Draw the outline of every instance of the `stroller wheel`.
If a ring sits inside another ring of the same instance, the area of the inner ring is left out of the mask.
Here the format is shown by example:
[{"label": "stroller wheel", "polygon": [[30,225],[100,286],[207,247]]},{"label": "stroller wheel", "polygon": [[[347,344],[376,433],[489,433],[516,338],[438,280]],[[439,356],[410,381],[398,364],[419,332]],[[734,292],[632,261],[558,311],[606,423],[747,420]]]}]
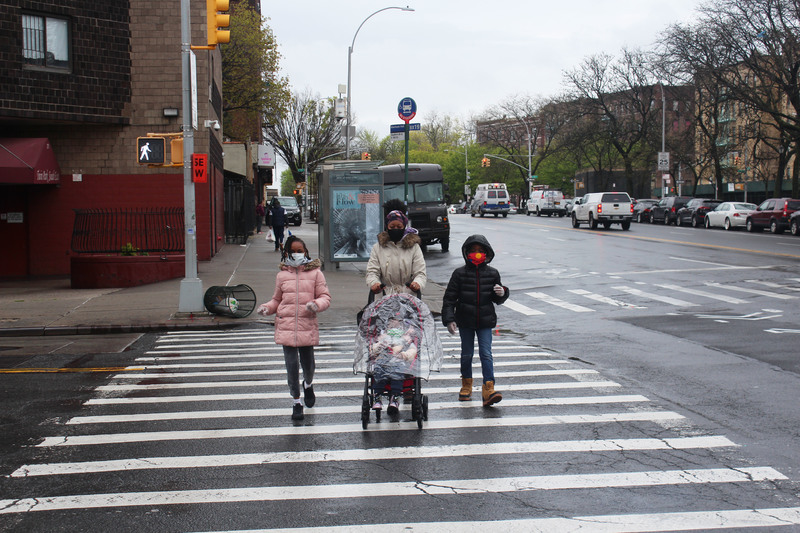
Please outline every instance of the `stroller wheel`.
[{"label": "stroller wheel", "polygon": [[420,412],[419,418],[418,416],[417,421],[418,429],[422,429],[423,425],[423,418]]},{"label": "stroller wheel", "polygon": [[370,393],[369,384],[369,378],[366,381],[363,397],[362,395],[362,407],[361,414],[362,428],[366,430],[368,426],[370,417],[370,411],[372,403],[372,397]]},{"label": "stroller wheel", "polygon": [[422,397],[422,417],[426,422],[428,419],[428,398],[425,394]]}]

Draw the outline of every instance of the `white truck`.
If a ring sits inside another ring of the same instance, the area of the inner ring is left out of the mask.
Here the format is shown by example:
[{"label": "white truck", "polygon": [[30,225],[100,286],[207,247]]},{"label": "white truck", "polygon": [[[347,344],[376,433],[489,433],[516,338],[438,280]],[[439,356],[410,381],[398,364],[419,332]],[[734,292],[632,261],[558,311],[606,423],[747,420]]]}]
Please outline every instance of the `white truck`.
[{"label": "white truck", "polygon": [[590,193],[577,200],[572,210],[572,228],[578,228],[581,223],[587,223],[591,229],[596,229],[599,223],[606,229],[610,228],[612,224],[620,224],[623,230],[629,230],[633,216],[633,203],[629,195],[625,192],[600,192],[596,193]]},{"label": "white truck", "polygon": [[557,215],[563,218],[566,214],[566,207],[563,194],[560,190],[540,189],[535,189],[530,192],[530,197],[527,203],[526,215],[534,214],[538,216],[546,215],[548,216]]}]

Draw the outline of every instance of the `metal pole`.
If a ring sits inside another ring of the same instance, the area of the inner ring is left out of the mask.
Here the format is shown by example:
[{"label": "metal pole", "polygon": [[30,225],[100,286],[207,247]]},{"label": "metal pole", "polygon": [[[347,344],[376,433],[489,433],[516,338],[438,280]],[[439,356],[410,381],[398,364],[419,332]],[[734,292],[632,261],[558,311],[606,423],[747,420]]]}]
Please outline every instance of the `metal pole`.
[{"label": "metal pole", "polygon": [[192,52],[191,47],[191,33],[190,0],[181,0],[181,42],[182,78],[183,143],[184,211],[185,237],[185,278],[181,281],[179,295],[179,312],[199,312],[204,310],[203,299],[202,282],[197,276],[196,231],[195,194],[191,171],[191,161],[194,148],[194,132],[192,122],[192,105],[191,92],[192,88],[191,69]]},{"label": "metal pole", "polygon": [[[662,134],[661,153],[665,152],[665,96],[664,92],[663,83],[659,83],[661,91],[662,107]],[[664,173],[662,170],[662,197],[666,195],[664,190],[664,181],[663,177]]]},{"label": "metal pole", "polygon": [[405,150],[405,164],[404,183],[405,187],[404,194],[406,209],[408,205],[408,181],[409,149],[409,123],[406,119],[404,128]]}]

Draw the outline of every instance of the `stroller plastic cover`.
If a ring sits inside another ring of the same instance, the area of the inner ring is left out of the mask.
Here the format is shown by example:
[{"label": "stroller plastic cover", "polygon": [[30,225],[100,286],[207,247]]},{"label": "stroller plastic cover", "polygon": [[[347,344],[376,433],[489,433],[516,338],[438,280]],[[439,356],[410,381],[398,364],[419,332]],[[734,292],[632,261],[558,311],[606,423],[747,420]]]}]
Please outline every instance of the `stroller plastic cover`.
[{"label": "stroller plastic cover", "polygon": [[425,303],[410,294],[400,293],[386,296],[372,303],[365,308],[356,337],[353,369],[355,373],[380,374],[390,379],[402,379],[409,374],[427,380],[431,371],[438,372],[441,368],[443,357],[442,344],[436,332],[435,322],[430,310]]}]

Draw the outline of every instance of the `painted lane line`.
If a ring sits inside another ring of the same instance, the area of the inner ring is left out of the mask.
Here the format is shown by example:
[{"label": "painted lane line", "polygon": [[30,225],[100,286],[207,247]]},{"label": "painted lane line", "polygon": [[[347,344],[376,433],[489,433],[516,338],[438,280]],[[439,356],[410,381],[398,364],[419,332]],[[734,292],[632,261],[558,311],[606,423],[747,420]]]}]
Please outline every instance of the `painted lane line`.
[{"label": "painted lane line", "polygon": [[[272,370],[213,371],[156,373],[121,373],[114,376],[115,379],[142,379],[163,378],[167,379],[197,377],[242,376],[284,374],[286,370]],[[555,375],[564,374],[568,375],[591,374],[597,374],[597,371],[588,369],[574,369],[570,370],[557,370],[523,371],[508,373],[500,373],[496,376],[508,378]],[[443,376],[437,373],[432,373],[428,380],[454,379],[449,375]],[[326,370],[325,373],[353,373],[352,368]],[[340,378],[341,382],[363,381],[363,378]],[[328,380],[315,380],[319,382],[336,383],[333,379]],[[286,384],[285,380],[281,383]]]},{"label": "painted lane line", "polygon": [[[396,423],[374,424],[364,431],[361,423],[287,427],[263,427],[173,431],[162,431],[45,437],[36,447],[58,447],[171,441],[258,437],[269,437],[289,435],[305,435],[397,431],[419,431],[416,421],[402,421]],[[490,419],[436,420],[425,422],[429,431],[437,430],[489,427],[520,427],[537,425],[594,424],[628,422],[653,422],[684,419],[683,415],[668,411],[643,411],[639,412],[608,413],[596,415],[571,415],[519,417],[509,417]]]},{"label": "painted lane line", "polygon": [[[325,526],[325,531],[331,533],[371,533],[378,530],[384,533],[462,533],[468,531],[501,531],[505,533],[560,532],[622,533],[645,532],[730,530],[736,529],[773,527],[782,529],[794,525],[800,525],[800,507],[768,508],[655,513],[578,516],[570,518],[561,517],[459,522],[409,522],[401,523],[357,524],[338,526]],[[305,527],[300,528],[217,531],[207,533],[319,533],[319,528]]]},{"label": "painted lane line", "polygon": [[[87,400],[83,405],[113,405],[158,404],[198,402],[257,400],[279,399],[286,400],[286,392],[233,393],[204,395],[190,395],[150,397],[94,398]],[[504,391],[561,390],[607,388],[616,388],[622,386],[618,383],[606,380],[599,381],[582,381],[551,383],[525,384],[511,384],[502,386]],[[318,397],[343,397],[360,400],[364,388],[347,390],[315,391]],[[441,387],[443,388],[425,388],[425,395],[453,395],[453,388]]]},{"label": "painted lane line", "polygon": [[[232,349],[228,344],[210,345],[204,344],[177,346],[156,347],[158,350],[146,352],[149,354],[170,353],[180,354],[187,353],[199,353],[226,352],[230,353]],[[275,345],[274,341],[265,343],[246,343],[247,346],[241,345],[235,350],[264,350],[272,353],[276,355],[281,353],[281,348]],[[507,339],[494,339],[492,344],[519,344],[519,341]],[[460,341],[452,341],[442,340],[443,346],[460,346]],[[352,343],[348,346],[342,346],[343,351],[352,350]],[[192,349],[193,346],[201,349]]]},{"label": "painted lane line", "polygon": [[75,495],[0,500],[0,514],[66,510],[190,504],[229,503],[268,501],[317,500],[402,496],[456,495],[547,490],[593,489],[723,483],[741,483],[786,480],[785,476],[769,466],[737,469],[726,468],[615,473],[572,474],[480,479],[429,480],[399,482],[296,486],[281,486],[230,488]]},{"label": "painted lane line", "polygon": [[[231,368],[254,367],[274,366],[280,363],[285,365],[284,361],[247,361],[225,362],[221,361],[210,363],[178,363],[143,365],[136,365],[128,367],[114,367],[109,369],[117,372],[128,370],[167,371],[175,369],[204,368]],[[570,364],[570,361],[553,359],[544,359],[540,360],[514,361],[506,361],[501,363],[495,363],[494,366],[518,366],[535,365],[558,364]],[[315,362],[319,371],[335,373],[345,371],[341,368],[319,368],[319,365],[326,364],[343,364],[343,359],[321,360],[317,359]],[[443,368],[460,368],[460,365],[443,365]],[[345,370],[352,372],[352,365]],[[282,372],[286,369],[280,369]]]},{"label": "painted lane line", "polygon": [[504,303],[502,305],[512,310],[520,313],[526,316],[531,316],[544,315],[545,313],[528,307],[522,304],[516,302],[509,299]]},{"label": "painted lane line", "polygon": [[[260,359],[265,360],[266,364],[275,365],[286,365],[281,352],[280,358],[276,355],[271,357],[260,353],[233,353],[231,354],[197,355],[174,357],[157,356],[149,357],[138,357],[133,361],[137,363],[176,361],[196,361],[211,360],[215,361],[231,359]],[[352,352],[320,352],[315,350],[316,364],[340,364],[345,360],[354,358]],[[538,351],[523,352],[515,351],[506,352],[502,350],[515,348],[505,346],[493,347],[493,355],[505,357],[553,357],[552,352]],[[344,357],[337,359],[316,359],[317,355],[340,355]],[[445,356],[460,355],[460,350],[449,349],[445,351]]]},{"label": "painted lane line", "polygon": [[645,309],[647,307],[639,306],[590,292],[582,289],[572,289],[567,291],[599,302],[608,304],[613,306],[634,309]]},{"label": "painted lane line", "polygon": [[618,452],[680,449],[684,450],[729,447],[738,447],[735,443],[722,436],[705,436],[662,439],[652,438],[561,441],[513,442],[496,442],[488,444],[472,444],[441,446],[422,446],[292,452],[288,451],[265,453],[135,458],[112,460],[24,465],[11,473],[9,477],[27,477],[51,475],[80,474],[118,471],[226,467],[268,464],[311,463],[330,461],[366,461],[497,455],[580,452]]},{"label": "painted lane line", "polygon": [[623,291],[623,292],[644,298],[658,301],[672,305],[684,307],[689,307],[699,305],[693,303],[657,294],[647,293],[641,290],[624,286],[615,286],[614,289]]},{"label": "painted lane line", "polygon": [[720,288],[720,289],[736,291],[745,293],[758,295],[775,299],[788,300],[794,299],[797,297],[790,295],[786,295],[772,292],[746,288],[742,287],[738,287],[711,282],[704,283],[709,286]]},{"label": "painted lane line", "polygon": [[540,292],[526,292],[525,294],[531,297],[542,301],[549,304],[575,312],[594,312],[594,310],[575,304],[573,304]]},{"label": "painted lane line", "polygon": [[[221,418],[265,417],[285,417],[287,410],[284,406],[280,408],[243,409],[228,410],[161,412],[113,415],[77,416],[67,421],[66,425],[100,424],[105,423],[134,423],[167,420],[191,420]],[[534,407],[647,402],[649,398],[639,395],[609,395],[604,396],[569,397],[559,398],[503,399],[504,407]],[[362,412],[359,404],[334,406],[315,406],[312,411],[310,407],[308,412],[314,414],[350,414]],[[437,411],[448,409],[461,409],[482,410],[481,402],[435,402],[430,405],[430,410]]]},{"label": "painted lane line", "polygon": [[772,282],[756,280],[744,280],[748,283],[758,284],[761,285],[772,288],[791,291],[800,291],[800,288],[796,287],[788,286]]},{"label": "painted lane line", "polygon": [[732,297],[719,294],[716,294],[705,291],[683,287],[672,284],[656,284],[656,286],[675,291],[722,301],[733,304],[744,304],[748,301]]}]

